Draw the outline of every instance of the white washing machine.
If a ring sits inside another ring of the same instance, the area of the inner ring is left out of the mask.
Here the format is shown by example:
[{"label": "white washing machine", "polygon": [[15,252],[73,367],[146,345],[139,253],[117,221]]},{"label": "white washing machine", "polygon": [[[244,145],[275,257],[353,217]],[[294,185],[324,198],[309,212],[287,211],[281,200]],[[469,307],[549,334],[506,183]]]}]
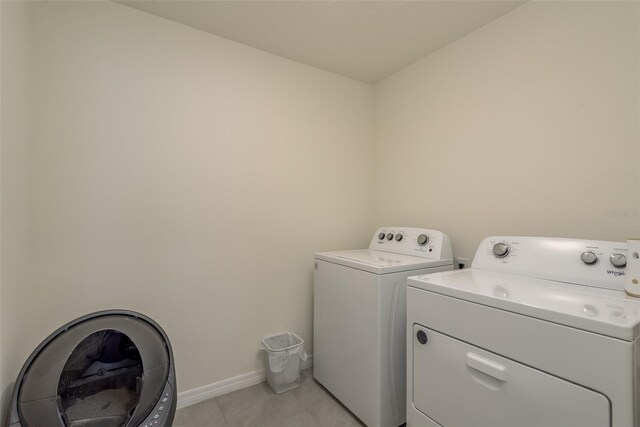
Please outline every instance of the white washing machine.
[{"label": "white washing machine", "polygon": [[408,278],[408,383],[407,426],[483,427],[544,426],[580,427],[639,426],[638,408],[640,401],[638,337],[640,328],[640,300],[626,296],[623,286],[627,251],[625,243],[551,238],[513,237],[489,237],[481,243],[470,269]]},{"label": "white washing machine", "polygon": [[448,270],[454,268],[449,238],[442,232],[426,229],[389,227],[376,230],[368,249],[348,251],[316,253],[315,258],[314,297],[314,377],[352,412],[369,427],[395,427],[405,422],[406,336],[406,280],[408,276]]}]

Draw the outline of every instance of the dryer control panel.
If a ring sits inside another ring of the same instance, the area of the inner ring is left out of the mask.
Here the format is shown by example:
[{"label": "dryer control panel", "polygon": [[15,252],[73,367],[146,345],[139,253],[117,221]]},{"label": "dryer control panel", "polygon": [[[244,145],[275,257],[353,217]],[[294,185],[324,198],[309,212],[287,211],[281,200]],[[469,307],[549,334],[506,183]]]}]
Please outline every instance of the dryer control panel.
[{"label": "dryer control panel", "polygon": [[368,249],[415,256],[437,260],[453,259],[449,237],[444,233],[440,231],[428,229],[403,227],[382,227],[377,230],[373,237]]},{"label": "dryer control panel", "polygon": [[617,242],[556,238],[505,236],[492,236],[483,240],[478,249],[471,267],[480,269],[583,285],[624,291],[624,280],[627,257],[627,245],[623,242]]}]

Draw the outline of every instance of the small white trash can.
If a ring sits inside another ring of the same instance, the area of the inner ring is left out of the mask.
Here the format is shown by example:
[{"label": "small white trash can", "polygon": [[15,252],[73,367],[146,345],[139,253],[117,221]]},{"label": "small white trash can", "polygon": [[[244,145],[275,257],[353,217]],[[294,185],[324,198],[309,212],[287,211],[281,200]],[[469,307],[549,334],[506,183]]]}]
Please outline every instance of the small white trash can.
[{"label": "small white trash can", "polygon": [[300,378],[301,362],[307,360],[307,355],[303,348],[304,340],[291,331],[278,334],[266,337],[262,341],[262,347],[266,350],[267,372],[267,382],[276,394],[280,394],[293,389],[300,385]]}]

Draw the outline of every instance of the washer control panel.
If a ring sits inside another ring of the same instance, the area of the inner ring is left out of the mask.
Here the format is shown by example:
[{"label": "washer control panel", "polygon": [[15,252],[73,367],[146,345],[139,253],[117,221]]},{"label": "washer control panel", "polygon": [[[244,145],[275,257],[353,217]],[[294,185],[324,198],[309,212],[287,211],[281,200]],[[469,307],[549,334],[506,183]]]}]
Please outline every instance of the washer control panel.
[{"label": "washer control panel", "polygon": [[150,414],[144,421],[140,423],[139,427],[153,427],[159,425],[163,425],[162,423],[166,418],[170,412],[172,401],[173,395],[173,391],[170,383],[168,382],[166,385],[164,390],[155,407]]},{"label": "washer control panel", "polygon": [[440,260],[443,259],[453,259],[450,241],[446,234],[437,230],[402,227],[383,227],[376,231],[369,245],[369,249],[421,257]]},{"label": "washer control panel", "polygon": [[479,247],[472,264],[473,268],[510,273],[525,276],[554,280],[568,283],[620,290],[624,290],[624,281],[627,251],[626,243],[574,239],[508,236],[492,236],[483,240]]}]

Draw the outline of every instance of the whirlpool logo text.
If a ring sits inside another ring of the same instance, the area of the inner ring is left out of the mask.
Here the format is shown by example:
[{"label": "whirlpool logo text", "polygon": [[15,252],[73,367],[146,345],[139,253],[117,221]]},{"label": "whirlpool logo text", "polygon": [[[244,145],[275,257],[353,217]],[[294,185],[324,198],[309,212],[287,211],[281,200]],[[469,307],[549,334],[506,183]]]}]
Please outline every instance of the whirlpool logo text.
[{"label": "whirlpool logo text", "polygon": [[609,274],[617,277],[620,276],[624,276],[625,274],[625,272],[624,271],[616,270],[607,270],[607,274]]}]

